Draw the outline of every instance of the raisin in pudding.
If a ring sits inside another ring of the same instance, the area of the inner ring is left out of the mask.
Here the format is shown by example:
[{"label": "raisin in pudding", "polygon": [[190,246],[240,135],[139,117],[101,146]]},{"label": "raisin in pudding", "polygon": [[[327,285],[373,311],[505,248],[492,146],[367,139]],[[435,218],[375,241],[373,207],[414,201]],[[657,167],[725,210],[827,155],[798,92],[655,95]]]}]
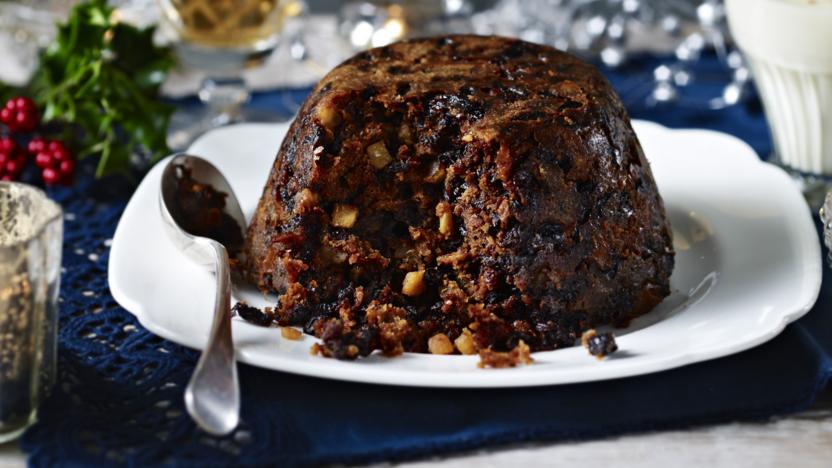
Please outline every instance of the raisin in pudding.
[{"label": "raisin in pudding", "polygon": [[600,325],[622,325],[654,308],[667,294],[674,261],[669,225],[652,174],[622,103],[601,74],[592,66],[562,51],[517,40],[495,37],[451,36],[402,42],[357,54],[324,77],[303,105],[279,151],[246,237],[242,263],[248,278],[263,290],[280,294],[275,313],[280,324],[298,326],[322,339],[316,350],[326,356],[349,360],[379,350],[388,355],[410,352],[460,353],[505,352],[521,348],[539,351],[574,345],[584,331]]}]

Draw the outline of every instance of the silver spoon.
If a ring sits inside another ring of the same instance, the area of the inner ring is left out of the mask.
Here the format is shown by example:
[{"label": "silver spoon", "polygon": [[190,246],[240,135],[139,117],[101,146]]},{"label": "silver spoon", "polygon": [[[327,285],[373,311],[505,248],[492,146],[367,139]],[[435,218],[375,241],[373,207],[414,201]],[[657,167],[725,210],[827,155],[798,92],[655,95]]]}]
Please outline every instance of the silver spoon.
[{"label": "silver spoon", "polygon": [[179,209],[177,183],[183,167],[188,169],[193,179],[227,194],[224,211],[234,219],[241,230],[245,228],[245,221],[239,204],[230,186],[219,170],[210,163],[199,157],[180,153],[174,156],[166,166],[162,175],[160,197],[160,208],[166,231],[177,247],[193,261],[203,266],[212,268],[216,275],[216,291],[212,326],[208,341],[185,391],[185,401],[187,410],[198,426],[207,432],[216,435],[227,435],[239,424],[240,394],[231,330],[231,315],[230,310],[231,284],[228,251],[225,246],[216,240],[198,236],[184,229],[188,224]]}]

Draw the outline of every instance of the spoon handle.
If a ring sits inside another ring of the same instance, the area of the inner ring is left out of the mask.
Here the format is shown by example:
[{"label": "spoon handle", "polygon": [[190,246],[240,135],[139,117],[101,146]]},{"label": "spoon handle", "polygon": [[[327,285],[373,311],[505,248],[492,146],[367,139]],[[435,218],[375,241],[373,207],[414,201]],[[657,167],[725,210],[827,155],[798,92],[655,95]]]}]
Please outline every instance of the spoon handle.
[{"label": "spoon handle", "polygon": [[228,254],[224,246],[212,240],[204,239],[215,255],[216,288],[213,321],[209,339],[185,391],[185,401],[188,412],[199,426],[207,432],[216,435],[224,435],[229,433],[239,424],[240,394],[232,337],[230,309],[231,285]]}]

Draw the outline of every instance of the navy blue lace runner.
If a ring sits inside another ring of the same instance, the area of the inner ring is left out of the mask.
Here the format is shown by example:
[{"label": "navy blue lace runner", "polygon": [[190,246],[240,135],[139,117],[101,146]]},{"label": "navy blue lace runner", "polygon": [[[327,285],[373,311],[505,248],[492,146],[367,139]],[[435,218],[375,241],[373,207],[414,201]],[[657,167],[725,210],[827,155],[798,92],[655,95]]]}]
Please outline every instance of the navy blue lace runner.
[{"label": "navy blue lace runner", "polygon": [[[38,423],[25,433],[21,444],[32,466],[130,465],[225,466],[297,465],[369,462],[440,454],[524,441],[575,439],[740,419],[757,418],[807,408],[832,375],[832,318],[826,309],[832,306],[832,278],[826,270],[820,299],[813,311],[768,343],[736,355],[660,373],[612,381],[525,389],[479,390],[414,389],[328,381],[240,366],[243,401],[241,426],[229,437],[217,438],[198,431],[183,410],[182,392],[197,359],[197,353],[152,335],[114,301],[107,288],[107,265],[110,239],[130,192],[122,181],[94,183],[87,174],[75,188],[52,190],[51,195],[63,204],[66,214],[63,281],[61,299],[59,381],[50,398],[41,405]],[[770,142],[757,101],[718,112],[684,105],[646,106],[643,98],[649,93],[655,59],[643,59],[624,69],[607,74],[636,118],[648,118],[670,126],[715,128],[741,137],[765,157],[770,151]],[[696,67],[697,84],[688,88],[688,102],[699,102],[720,88],[723,78],[715,58],[706,56]],[[291,111],[307,90],[270,92],[256,97],[254,104],[266,109]]]}]

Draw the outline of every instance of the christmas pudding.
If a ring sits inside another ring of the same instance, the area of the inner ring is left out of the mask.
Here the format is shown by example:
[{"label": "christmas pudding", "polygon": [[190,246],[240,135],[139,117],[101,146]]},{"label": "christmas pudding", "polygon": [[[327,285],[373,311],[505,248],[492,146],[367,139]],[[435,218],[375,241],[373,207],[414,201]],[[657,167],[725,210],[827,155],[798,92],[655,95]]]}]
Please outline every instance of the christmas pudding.
[{"label": "christmas pudding", "polygon": [[278,153],[247,234],[240,265],[251,282],[280,296],[274,314],[280,325],[296,325],[322,339],[316,350],[326,356],[349,360],[379,350],[388,355],[411,352],[472,354],[482,350],[509,351],[521,346],[536,351],[573,346],[585,330],[602,325],[622,326],[657,305],[668,293],[674,260],[669,223],[649,166],[622,103],[598,70],[568,53],[519,40],[495,37],[450,36],[406,41],[360,53],[332,70],[315,88],[296,117]]}]

